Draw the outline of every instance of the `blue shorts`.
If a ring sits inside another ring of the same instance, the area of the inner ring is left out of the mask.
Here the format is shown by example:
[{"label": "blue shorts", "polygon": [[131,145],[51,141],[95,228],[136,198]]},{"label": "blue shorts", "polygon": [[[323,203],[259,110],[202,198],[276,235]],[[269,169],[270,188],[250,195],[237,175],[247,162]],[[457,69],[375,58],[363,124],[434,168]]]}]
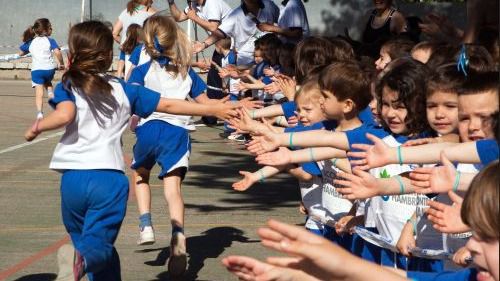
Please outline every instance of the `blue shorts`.
[{"label": "blue shorts", "polygon": [[51,82],[53,80],[55,73],[55,69],[51,69],[53,70],[35,70],[31,72],[32,80],[32,87],[34,87],[38,85],[44,85]]},{"label": "blue shorts", "polygon": [[[188,160],[191,148],[190,136],[186,129],[160,120],[151,120],[136,128],[136,132],[137,141],[133,149],[134,159],[131,168],[135,170],[139,168],[144,168],[148,170],[152,169],[157,162],[161,166],[161,171],[158,177],[162,179],[170,172],[180,167],[188,168]],[[184,178],[184,173],[181,177]]]}]

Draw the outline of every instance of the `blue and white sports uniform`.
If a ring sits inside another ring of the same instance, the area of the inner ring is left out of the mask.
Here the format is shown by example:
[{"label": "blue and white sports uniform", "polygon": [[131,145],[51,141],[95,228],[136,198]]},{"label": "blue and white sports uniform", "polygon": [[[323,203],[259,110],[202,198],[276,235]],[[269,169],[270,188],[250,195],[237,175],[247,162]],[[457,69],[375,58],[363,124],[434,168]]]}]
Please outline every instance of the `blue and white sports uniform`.
[{"label": "blue and white sports uniform", "polygon": [[496,140],[492,139],[484,139],[476,142],[476,147],[481,163],[481,164],[485,166],[494,161],[499,159],[499,150],[498,143]]},{"label": "blue and white sports uniform", "polygon": [[418,281],[476,281],[478,272],[476,268],[468,268],[458,271],[454,272],[452,271],[448,271],[437,273],[410,271],[407,272],[407,278],[411,280]]},{"label": "blue and white sports uniform", "polygon": [[76,117],[66,128],[65,133],[56,147],[49,168],[62,172],[61,187],[61,208],[63,221],[75,247],[84,258],[89,281],[120,280],[120,264],[117,252],[113,245],[116,239],[126,211],[129,187],[128,179],[124,172],[125,166],[121,142],[121,137],[128,124],[128,120],[132,113],[146,118],[156,109],[160,99],[159,94],[140,86],[129,85],[113,77],[107,77],[109,84],[113,87],[112,94],[118,104],[111,119],[105,119],[104,126],[99,126],[85,98],[77,92],[65,88],[62,84],[58,84],[55,89],[55,97],[49,102],[54,107],[63,102],[73,102],[76,107]]},{"label": "blue and white sports uniform", "polygon": [[44,85],[52,81],[54,76],[57,65],[54,60],[52,51],[59,48],[57,42],[53,39],[49,37],[45,36],[37,36],[29,41],[22,44],[19,49],[25,53],[31,53],[32,59],[32,67],[31,71],[32,77],[32,87],[39,85]]},{"label": "blue and white sports uniform", "polygon": [[133,66],[138,66],[146,63],[150,61],[151,59],[150,55],[147,52],[144,44],[138,44],[134,49],[130,55],[130,56],[128,60]]},{"label": "blue and white sports uniform", "polygon": [[[152,114],[147,118],[141,120],[136,130],[137,141],[134,147],[134,159],[132,165],[132,169],[137,169],[141,167],[150,170],[157,162],[161,167],[161,171],[158,178],[163,179],[167,174],[175,169],[183,167],[187,169],[191,146],[189,134],[188,130],[191,117],[156,112]],[[180,73],[176,75],[167,71],[155,59],[151,61],[135,68],[128,82],[141,85],[158,92],[165,98],[185,100],[189,96],[194,99],[206,91],[206,85],[202,79],[190,68],[185,78]]]}]

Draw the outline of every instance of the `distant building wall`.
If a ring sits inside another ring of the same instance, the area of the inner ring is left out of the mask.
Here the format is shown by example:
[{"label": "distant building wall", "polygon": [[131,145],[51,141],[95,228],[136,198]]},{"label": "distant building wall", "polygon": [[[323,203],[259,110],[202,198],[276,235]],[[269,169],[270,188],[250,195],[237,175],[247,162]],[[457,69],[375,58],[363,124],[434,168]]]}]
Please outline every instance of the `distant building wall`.
[{"label": "distant building wall", "polygon": [[[66,42],[69,26],[80,21],[81,5],[81,0],[19,0],[15,1],[5,0],[0,0],[0,6],[2,10],[0,20],[0,54],[17,52],[17,48],[20,44],[22,32],[38,18],[45,17],[50,19],[54,28],[53,36],[62,46]],[[305,4],[307,10],[311,28],[315,34],[322,34],[335,35],[344,33],[344,28],[348,28],[352,37],[357,38],[361,33],[366,23],[366,14],[372,6],[372,0],[311,0]],[[465,6],[461,4],[438,3],[433,5],[425,4],[409,4],[400,2],[399,8],[406,16],[416,15],[421,17],[432,10],[445,14],[459,26],[464,26],[465,20]],[[125,8],[127,0],[93,0],[93,18],[114,23],[121,11]],[[157,0],[155,6],[160,9],[167,9],[166,0]],[[241,0],[226,0],[231,7],[236,7]],[[176,0],[177,4],[182,7],[186,6],[186,1]],[[201,39],[207,35],[200,29],[199,34]],[[89,0],[87,0],[86,18],[90,17],[88,11]],[[274,0],[278,4],[282,1]],[[187,24],[183,24],[184,29]]]}]

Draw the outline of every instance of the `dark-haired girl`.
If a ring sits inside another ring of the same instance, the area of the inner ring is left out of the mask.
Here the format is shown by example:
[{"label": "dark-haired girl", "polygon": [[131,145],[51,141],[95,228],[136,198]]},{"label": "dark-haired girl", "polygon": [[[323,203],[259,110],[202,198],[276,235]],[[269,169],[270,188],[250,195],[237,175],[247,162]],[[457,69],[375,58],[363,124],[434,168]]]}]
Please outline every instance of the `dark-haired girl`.
[{"label": "dark-haired girl", "polygon": [[34,139],[42,132],[65,127],[65,133],[55,149],[49,168],[62,172],[61,185],[61,203],[63,222],[76,250],[75,254],[71,253],[64,257],[60,265],[65,265],[67,260],[73,260],[73,269],[75,280],[79,280],[86,272],[90,280],[121,280],[120,264],[117,252],[113,245],[116,239],[125,215],[129,184],[124,172],[125,168],[121,143],[121,138],[131,113],[146,118],[155,111],[189,115],[208,114],[226,118],[233,113],[232,107],[224,104],[200,105],[181,100],[163,99],[158,93],[139,86],[129,85],[105,73],[112,64],[113,36],[108,27],[101,22],[91,21],[78,24],[71,28],[68,41],[71,60],[70,68],[64,75],[61,83],[56,86],[55,95],[50,104],[56,109],[45,118],[38,120],[25,133],[26,140],[30,141]]},{"label": "dark-haired girl", "polygon": [[137,24],[131,24],[127,30],[127,37],[125,41],[120,48],[120,53],[116,76],[123,78],[130,70],[133,64],[129,61],[131,54],[134,50],[142,41],[141,36],[142,38],[142,29],[141,25]]},{"label": "dark-haired girl", "polygon": [[47,89],[49,99],[53,98],[53,87],[51,82],[54,76],[57,66],[54,60],[53,53],[54,53],[58,61],[60,69],[64,69],[64,63],[61,51],[56,41],[49,37],[52,33],[52,26],[49,20],[45,18],[41,18],[36,20],[34,24],[26,29],[23,35],[23,43],[20,47],[20,55],[31,53],[32,59],[32,68],[31,72],[32,78],[32,87],[35,88],[35,101],[37,113],[36,117],[39,119],[43,118],[43,114],[42,110],[44,89]]}]

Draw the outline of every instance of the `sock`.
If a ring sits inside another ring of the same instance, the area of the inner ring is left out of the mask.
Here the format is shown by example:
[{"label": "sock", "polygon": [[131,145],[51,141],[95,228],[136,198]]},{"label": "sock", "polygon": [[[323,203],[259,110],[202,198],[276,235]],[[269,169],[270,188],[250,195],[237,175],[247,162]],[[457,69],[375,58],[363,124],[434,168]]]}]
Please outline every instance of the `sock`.
[{"label": "sock", "polygon": [[147,226],[152,226],[151,215],[150,213],[145,213],[139,217],[140,223],[139,225],[141,229],[142,229]]},{"label": "sock", "polygon": [[172,228],[172,235],[174,235],[174,234],[179,232],[183,234],[184,234],[184,228],[176,225],[173,225]]},{"label": "sock", "polygon": [[53,98],[54,96],[54,92],[51,90],[47,92],[47,95],[49,99]]}]

